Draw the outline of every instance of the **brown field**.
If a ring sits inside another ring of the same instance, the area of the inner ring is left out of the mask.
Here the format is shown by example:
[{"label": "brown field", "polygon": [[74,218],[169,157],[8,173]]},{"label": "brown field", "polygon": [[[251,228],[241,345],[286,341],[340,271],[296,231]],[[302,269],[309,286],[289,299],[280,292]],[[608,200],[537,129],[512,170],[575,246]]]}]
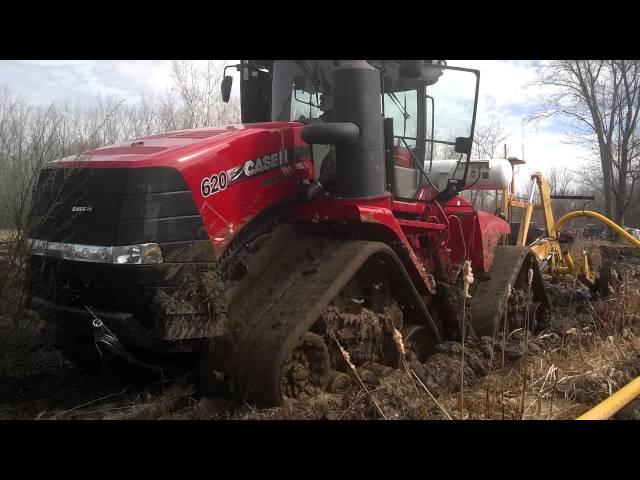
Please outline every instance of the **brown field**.
[{"label": "brown field", "polygon": [[[284,406],[272,409],[258,409],[223,398],[200,398],[191,373],[184,371],[161,375],[149,374],[123,377],[108,373],[99,378],[82,373],[62,357],[48,328],[33,314],[28,314],[17,323],[0,316],[0,419],[383,419],[574,419],[640,374],[640,253],[630,248],[599,245],[591,254],[594,264],[604,258],[619,260],[622,285],[616,293],[606,298],[592,298],[587,288],[568,276],[556,284],[548,283],[549,294],[555,306],[550,327],[526,339],[517,331],[505,338],[469,338],[464,346],[456,342],[446,342],[438,346],[438,352],[423,364],[413,362],[364,388],[355,388],[342,394],[319,393],[310,397],[287,401]],[[616,419],[640,419],[640,401],[635,401],[617,415]],[[461,392],[460,371],[464,371],[464,386]]]},{"label": "brown field", "polygon": [[6,255],[8,251],[11,244],[11,240],[13,237],[15,232],[13,230],[5,229],[0,229],[0,256]]}]

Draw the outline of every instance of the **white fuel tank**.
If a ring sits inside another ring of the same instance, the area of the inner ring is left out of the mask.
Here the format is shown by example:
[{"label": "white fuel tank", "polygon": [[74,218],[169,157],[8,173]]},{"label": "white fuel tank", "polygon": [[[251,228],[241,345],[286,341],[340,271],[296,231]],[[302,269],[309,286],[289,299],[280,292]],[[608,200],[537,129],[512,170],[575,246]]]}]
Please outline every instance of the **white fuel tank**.
[{"label": "white fuel tank", "polygon": [[[512,175],[512,167],[508,160],[504,159],[489,159],[485,160],[470,160],[465,190],[500,190],[507,189],[511,183]],[[428,177],[438,190],[442,191],[446,186],[449,178],[454,178],[462,180],[464,176],[465,162],[461,161],[456,171],[458,160],[452,159],[433,161],[431,172]],[[427,162],[424,167],[428,170],[429,166]],[[428,183],[425,179],[424,183],[428,185]]]}]

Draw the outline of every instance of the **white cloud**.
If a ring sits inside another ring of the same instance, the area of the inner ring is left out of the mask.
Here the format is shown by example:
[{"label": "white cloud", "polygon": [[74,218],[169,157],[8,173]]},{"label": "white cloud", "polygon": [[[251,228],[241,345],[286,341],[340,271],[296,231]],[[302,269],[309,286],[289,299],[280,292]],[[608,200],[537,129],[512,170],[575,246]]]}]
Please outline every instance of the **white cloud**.
[{"label": "white cloud", "polygon": [[[492,104],[486,106],[498,109],[517,104],[524,108],[537,104],[540,88],[530,85],[536,78],[536,64],[532,61],[519,61],[515,60],[507,61],[486,60],[482,61],[474,61],[464,61],[456,62],[457,65],[480,70],[480,92],[481,100],[491,100]],[[484,102],[479,104],[482,108]]]},{"label": "white cloud", "polygon": [[[462,61],[449,61],[450,65],[476,69],[481,71],[477,119],[477,124],[489,124],[492,120],[500,123],[508,136],[505,140],[509,155],[522,157],[523,151],[527,165],[521,168],[517,179],[519,183],[528,184],[530,174],[534,171],[548,171],[552,165],[566,165],[573,169],[578,168],[589,158],[589,153],[582,147],[569,143],[568,131],[562,128],[558,120],[546,120],[536,125],[525,121],[528,115],[538,108],[542,98],[550,92],[551,88],[533,85],[537,78],[537,66],[545,62],[539,61],[508,61],[486,60]],[[502,148],[499,153],[502,157]]]},{"label": "white cloud", "polygon": [[[518,184],[528,184],[531,173],[539,171],[545,174],[554,166],[566,166],[569,170],[574,171],[581,169],[589,157],[589,153],[583,148],[577,145],[569,143],[566,135],[556,133],[540,132],[535,134],[525,142],[525,159],[527,164],[522,167],[518,176]],[[516,156],[521,157],[520,152]]]},{"label": "white cloud", "polygon": [[[170,75],[170,60],[2,60],[0,64],[0,85],[5,84],[11,90],[32,103],[45,104],[56,102],[74,101],[82,104],[89,105],[95,102],[98,96],[114,96],[132,102],[137,101],[141,94],[162,94],[173,85]],[[207,61],[192,61],[198,66]],[[237,93],[237,81],[234,89]]]},{"label": "white cloud", "polygon": [[[5,84],[13,91],[32,103],[41,104],[70,100],[89,105],[95,102],[98,95],[112,95],[130,102],[136,102],[142,94],[162,94],[172,86],[169,60],[0,60],[0,85]],[[508,136],[505,142],[511,155],[522,156],[522,146],[530,170],[547,170],[550,166],[565,163],[579,165],[588,154],[577,146],[564,143],[566,137],[556,120],[542,122],[538,128],[523,124],[523,119],[537,107],[546,89],[532,85],[537,75],[536,68],[541,62],[530,61],[474,60],[449,61],[449,65],[478,69],[481,73],[477,120],[478,124],[486,124],[495,119],[503,126]],[[232,95],[239,95],[239,74],[234,68],[227,71],[234,76]],[[206,60],[191,60],[198,66],[206,66]],[[461,92],[460,96],[468,96],[471,92]]]}]

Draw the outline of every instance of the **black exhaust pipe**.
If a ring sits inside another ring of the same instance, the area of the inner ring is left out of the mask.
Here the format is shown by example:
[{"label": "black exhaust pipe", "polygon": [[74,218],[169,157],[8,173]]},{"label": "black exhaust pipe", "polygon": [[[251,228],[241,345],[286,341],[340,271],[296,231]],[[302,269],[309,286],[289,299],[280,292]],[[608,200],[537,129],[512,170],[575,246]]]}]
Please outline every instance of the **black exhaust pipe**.
[{"label": "black exhaust pipe", "polygon": [[385,166],[383,124],[381,105],[380,72],[363,60],[353,60],[336,68],[333,73],[335,93],[335,119],[339,122],[351,122],[359,126],[360,137],[352,144],[336,144],[337,192],[339,196],[351,198],[380,196],[385,194]]},{"label": "black exhaust pipe", "polygon": [[308,143],[330,143],[335,145],[337,186],[337,195],[346,198],[356,198],[381,196],[385,194],[386,186],[383,118],[381,108],[380,72],[363,60],[353,60],[342,64],[333,71],[334,89],[334,112],[336,123],[306,125],[302,133],[303,139]]},{"label": "black exhaust pipe", "polygon": [[305,142],[312,144],[354,144],[358,139],[360,135],[359,127],[355,123],[349,122],[339,122],[335,123],[326,123],[310,124],[304,127],[302,133],[302,137]]}]

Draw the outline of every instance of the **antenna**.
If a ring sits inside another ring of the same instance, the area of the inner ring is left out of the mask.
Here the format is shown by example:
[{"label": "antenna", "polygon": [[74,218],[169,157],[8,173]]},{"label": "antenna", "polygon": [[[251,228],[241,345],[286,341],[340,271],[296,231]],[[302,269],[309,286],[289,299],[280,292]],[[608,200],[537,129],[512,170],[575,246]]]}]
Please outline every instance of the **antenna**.
[{"label": "antenna", "polygon": [[524,125],[525,121],[524,116],[521,120],[521,146],[522,160],[525,161],[524,148]]}]

